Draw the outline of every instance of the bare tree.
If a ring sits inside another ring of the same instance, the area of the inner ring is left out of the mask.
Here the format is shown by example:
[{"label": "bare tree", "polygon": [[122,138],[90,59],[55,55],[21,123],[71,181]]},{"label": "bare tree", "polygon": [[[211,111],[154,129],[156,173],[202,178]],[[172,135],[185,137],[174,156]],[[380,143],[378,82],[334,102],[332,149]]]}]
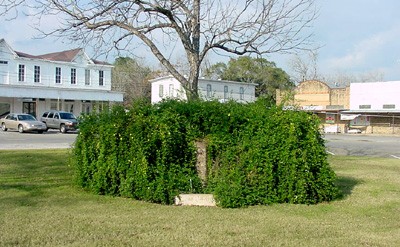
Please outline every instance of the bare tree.
[{"label": "bare tree", "polygon": [[302,54],[295,54],[289,62],[292,71],[291,75],[293,79],[295,82],[299,82],[307,80],[315,80],[322,79],[318,72],[318,64],[317,66],[318,58],[318,49],[311,49],[313,50],[308,50],[306,51]]},{"label": "bare tree", "polygon": [[[139,41],[149,48],[152,53],[171,74],[182,83],[189,99],[198,98],[198,81],[201,64],[207,53],[211,51],[241,55],[254,53],[259,55],[280,52],[288,52],[303,48],[308,45],[311,35],[305,32],[310,26],[316,15],[314,0],[132,0],[128,1],[116,0],[99,0],[89,1],[67,0],[35,0],[39,15],[53,15],[62,16],[64,20],[61,27],[45,34],[50,35],[56,34],[75,40],[91,41],[100,46],[119,49],[129,49],[129,45]],[[177,45],[183,49],[191,71],[187,77],[178,71],[169,59],[168,52]],[[2,0],[0,6],[7,6],[7,1],[18,5],[18,1]]]},{"label": "bare tree", "polygon": [[337,71],[334,73],[325,75],[323,81],[329,83],[330,85],[334,85],[340,87],[342,87],[349,86],[351,82],[354,82],[358,80],[356,75],[354,74],[348,73],[344,71]]},{"label": "bare tree", "polygon": [[331,74],[324,76],[324,81],[325,81],[331,84],[341,87],[348,86],[353,82],[370,82],[383,81],[384,77],[384,73],[380,71],[367,71],[359,74],[351,73],[344,71],[337,71],[333,74]]},{"label": "bare tree", "polygon": [[384,79],[384,72],[377,70],[373,70],[375,71],[371,71],[365,72],[359,75],[359,79],[358,80],[362,82],[372,82],[383,81]]},{"label": "bare tree", "polygon": [[319,72],[318,63],[318,52],[319,48],[316,48],[312,50],[307,50],[299,55],[299,53],[294,55],[289,62],[289,65],[291,69],[291,77],[296,83],[308,80],[320,80],[336,86],[341,87],[348,86],[352,82],[382,81],[384,78],[384,72],[377,70],[367,71],[359,73],[350,73],[345,70],[337,70],[332,73],[328,74],[324,74]]},{"label": "bare tree", "polygon": [[151,73],[152,73],[151,69],[143,65],[143,62],[134,59],[129,57],[117,57],[113,65],[114,67],[112,73],[112,89],[116,91],[124,92],[124,104],[127,105],[131,104],[133,100],[140,98],[146,98],[150,99],[151,87],[149,80],[148,80]]}]

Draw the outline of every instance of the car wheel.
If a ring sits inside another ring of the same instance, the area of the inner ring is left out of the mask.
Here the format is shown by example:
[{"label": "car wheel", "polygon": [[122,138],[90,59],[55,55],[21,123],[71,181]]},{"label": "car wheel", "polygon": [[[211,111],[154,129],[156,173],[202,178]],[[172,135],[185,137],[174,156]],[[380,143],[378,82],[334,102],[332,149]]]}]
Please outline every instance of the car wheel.
[{"label": "car wheel", "polygon": [[41,134],[45,131],[38,131],[39,134]]},{"label": "car wheel", "polygon": [[21,133],[25,132],[24,131],[23,126],[20,124],[18,127],[18,131]]},{"label": "car wheel", "polygon": [[64,124],[63,123],[60,127],[60,132],[62,133],[66,133],[66,128]]},{"label": "car wheel", "polygon": [[7,131],[7,129],[5,123],[2,123],[2,129],[3,131]]}]

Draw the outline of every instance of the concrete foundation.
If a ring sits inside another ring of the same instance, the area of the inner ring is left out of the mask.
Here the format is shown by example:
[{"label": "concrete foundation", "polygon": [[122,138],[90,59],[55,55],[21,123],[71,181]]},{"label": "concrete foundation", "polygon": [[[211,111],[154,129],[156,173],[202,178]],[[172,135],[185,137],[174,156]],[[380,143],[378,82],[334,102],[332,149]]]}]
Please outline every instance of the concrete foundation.
[{"label": "concrete foundation", "polygon": [[184,206],[210,206],[215,207],[216,203],[214,198],[212,194],[180,194],[179,196],[175,197],[175,205]]}]

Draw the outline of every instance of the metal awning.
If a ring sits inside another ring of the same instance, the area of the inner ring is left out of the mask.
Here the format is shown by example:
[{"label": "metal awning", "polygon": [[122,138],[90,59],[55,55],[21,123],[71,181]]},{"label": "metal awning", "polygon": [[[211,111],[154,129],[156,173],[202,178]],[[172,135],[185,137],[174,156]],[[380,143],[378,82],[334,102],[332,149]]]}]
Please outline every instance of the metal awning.
[{"label": "metal awning", "polygon": [[361,115],[359,114],[340,114],[340,120],[353,120],[359,116]]},{"label": "metal awning", "polygon": [[33,86],[6,85],[0,85],[0,97],[21,98],[34,98],[57,99],[80,100],[122,102],[123,100],[123,93],[106,90],[100,90],[80,88],[75,88],[71,89],[65,88],[45,87]]},{"label": "metal awning", "polygon": [[344,114],[353,114],[366,115],[387,114],[391,114],[400,115],[400,110],[389,110],[385,109],[387,110],[352,110],[342,111],[339,113]]}]

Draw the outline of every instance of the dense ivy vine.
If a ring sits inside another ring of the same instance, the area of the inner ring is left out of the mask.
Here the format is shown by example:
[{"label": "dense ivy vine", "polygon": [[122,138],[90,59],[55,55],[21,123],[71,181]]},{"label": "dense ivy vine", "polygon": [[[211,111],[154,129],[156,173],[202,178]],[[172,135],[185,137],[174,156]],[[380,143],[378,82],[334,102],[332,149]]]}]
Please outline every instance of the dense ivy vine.
[{"label": "dense ivy vine", "polygon": [[[180,193],[213,193],[219,205],[223,207],[238,207],[276,203],[299,203],[312,204],[335,199],[339,192],[334,183],[335,175],[328,163],[323,139],[319,131],[319,121],[317,117],[302,111],[285,111],[278,107],[267,107],[261,102],[246,104],[196,101],[192,102],[167,101],[154,105],[143,102],[135,102],[129,110],[118,106],[108,111],[83,116],[80,125],[80,131],[73,150],[73,160],[78,184],[96,193],[127,197],[165,204],[173,204],[174,197]],[[195,140],[204,140],[207,144],[207,160],[208,174],[207,183],[203,185],[197,174]]]}]

